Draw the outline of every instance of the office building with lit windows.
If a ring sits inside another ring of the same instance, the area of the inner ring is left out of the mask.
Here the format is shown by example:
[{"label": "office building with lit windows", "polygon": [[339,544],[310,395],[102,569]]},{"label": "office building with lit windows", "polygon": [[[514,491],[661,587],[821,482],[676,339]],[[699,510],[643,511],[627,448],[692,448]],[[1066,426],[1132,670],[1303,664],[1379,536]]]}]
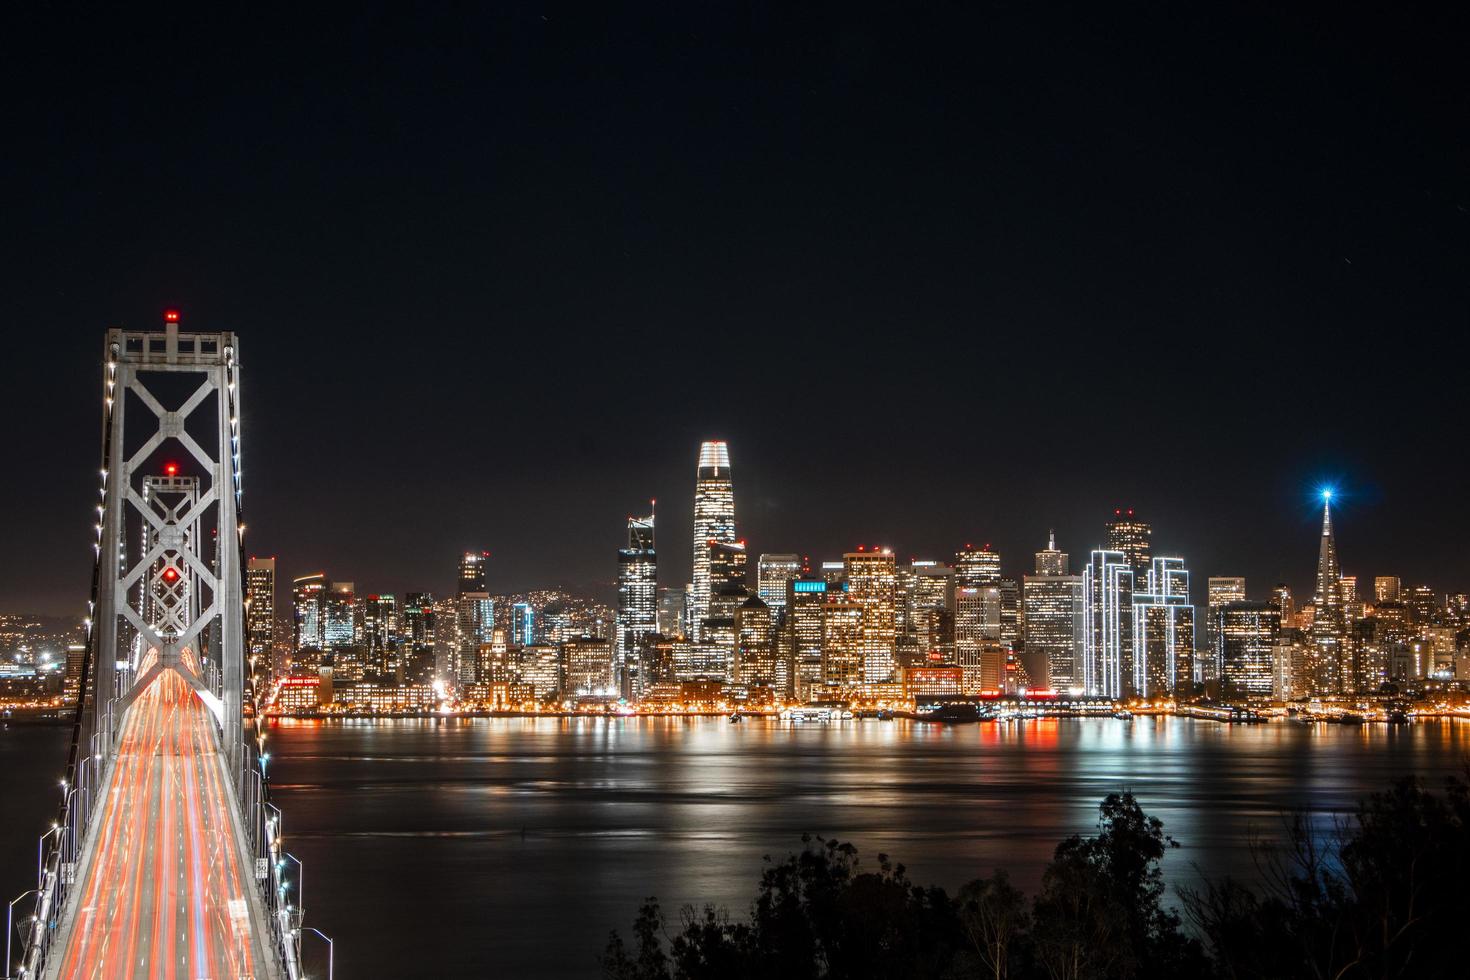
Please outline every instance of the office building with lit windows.
[{"label": "office building with lit windows", "polygon": [[292,584],[293,638],[293,662],[308,666],[315,666],[317,662],[316,656],[324,648],[325,602],[331,583],[324,572],[297,577]]},{"label": "office building with lit windows", "polygon": [[403,682],[410,684],[428,684],[434,682],[436,671],[436,619],[434,595],[422,592],[406,592],[400,613],[400,639]]},{"label": "office building with lit windows", "polygon": [[787,590],[787,583],[802,575],[802,561],[797,554],[761,554],[757,563],[757,594],[770,610],[773,620],[779,622],[784,619]]},{"label": "office building with lit windows", "polygon": [[702,622],[709,614],[711,591],[709,542],[734,542],[736,538],[734,497],[728,446],[724,441],[707,441],[701,444],[696,475],[693,532],[693,561],[691,581],[688,592],[687,606],[690,625],[689,634],[697,641],[701,636]]},{"label": "office building with lit windows", "polygon": [[789,659],[792,665],[794,694],[798,699],[807,700],[811,689],[822,684],[823,659],[824,609],[827,603],[827,584],[825,580],[804,578],[788,581],[785,636],[789,644]]},{"label": "office building with lit windows", "polygon": [[825,603],[822,608],[823,637],[822,644],[822,681],[824,685],[842,688],[855,687],[863,682],[863,628],[865,612],[863,605],[845,601]]},{"label": "office building with lit windows", "polygon": [[1082,668],[1084,618],[1082,576],[1069,574],[1068,555],[1057,550],[1053,533],[1047,550],[1035,554],[1035,574],[1025,576],[1022,585],[1025,663],[1034,685],[1070,694],[1082,692]]},{"label": "office building with lit windows", "polygon": [[1273,603],[1258,601],[1240,601],[1225,604],[1217,609],[1215,631],[1216,643],[1215,658],[1220,666],[1222,692],[1227,699],[1270,698],[1279,684],[1274,659],[1277,654],[1281,632],[1280,609]]},{"label": "office building with lit windows", "polygon": [[275,628],[275,597],[276,559],[251,557],[247,561],[246,580],[246,620],[245,629],[248,654],[251,658],[258,658],[262,669],[270,668]]},{"label": "office building with lit windows", "polygon": [[1133,656],[1134,644],[1133,599],[1134,577],[1128,554],[1120,550],[1100,549],[1092,551],[1083,573],[1084,618],[1083,693],[1091,697],[1126,698],[1133,694]]},{"label": "office building with lit windows", "polygon": [[1194,608],[1190,601],[1189,574],[1180,558],[1156,557],[1151,559],[1145,581],[1133,593],[1134,648],[1132,685],[1135,696],[1152,699],[1172,697],[1192,685],[1195,637]]},{"label": "office building with lit windows", "polygon": [[657,557],[654,538],[655,518],[651,513],[648,517],[629,517],[627,525],[627,547],[618,551],[618,603],[615,628],[614,666],[617,685],[625,696],[636,697],[641,693],[643,685],[642,652],[647,642],[657,631]]},{"label": "office building with lit windows", "polygon": [[1133,572],[1134,578],[1140,582],[1146,577],[1151,557],[1152,526],[1138,518],[1132,508],[1115,510],[1112,520],[1108,521],[1105,527],[1106,550],[1123,553],[1126,558],[1126,563]]},{"label": "office building with lit windows", "polygon": [[864,611],[860,643],[861,675],[864,682],[871,683],[886,681],[894,677],[895,659],[897,579],[894,555],[887,549],[874,549],[844,554],[845,576],[848,602],[860,605]]}]

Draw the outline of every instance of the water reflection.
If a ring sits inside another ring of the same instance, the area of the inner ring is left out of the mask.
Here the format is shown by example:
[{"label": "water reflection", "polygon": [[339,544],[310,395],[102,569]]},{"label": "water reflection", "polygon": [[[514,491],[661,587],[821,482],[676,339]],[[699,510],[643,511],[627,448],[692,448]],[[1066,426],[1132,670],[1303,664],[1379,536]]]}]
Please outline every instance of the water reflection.
[{"label": "water reflection", "polygon": [[1093,829],[1097,801],[1106,793],[1130,787],[1184,845],[1167,859],[1166,872],[1177,882],[1194,872],[1251,874],[1249,842],[1255,832],[1275,833],[1283,808],[1310,807],[1325,821],[1403,771],[1437,777],[1458,769],[1470,743],[1465,723],[1433,723],[1406,728],[1270,725],[1228,727],[1207,721],[1139,717],[938,727],[895,721],[793,726],[753,719],[736,726],[719,719],[445,719],[342,723],[280,722],[273,727],[274,776],[292,850],[309,863],[307,905],[313,923],[334,935],[344,976],[413,971],[417,950],[433,949],[439,975],[595,975],[594,959],[611,927],[626,928],[643,896],[657,894],[667,908],[709,901],[744,909],[766,854],[784,855],[806,831],[853,840],[870,859],[883,850],[906,864],[915,880],[953,887],[1000,864],[1029,890],[1060,838]]}]

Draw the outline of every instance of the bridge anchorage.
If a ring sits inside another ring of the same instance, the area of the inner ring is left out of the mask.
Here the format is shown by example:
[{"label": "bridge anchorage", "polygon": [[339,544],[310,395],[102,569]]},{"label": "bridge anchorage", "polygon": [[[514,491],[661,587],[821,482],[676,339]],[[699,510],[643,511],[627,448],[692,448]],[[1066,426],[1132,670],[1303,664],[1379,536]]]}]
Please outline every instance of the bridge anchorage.
[{"label": "bridge anchorage", "polygon": [[235,334],[182,332],[177,313],[168,312],[163,331],[108,331],[103,382],[103,442],[86,652],[58,816],[39,843],[36,887],[10,903],[7,915],[5,978],[115,978],[160,975],[221,980],[301,980],[303,938],[309,932],[325,941],[330,980],[330,940],[302,923],[301,863],[283,849],[282,818],[266,792],[264,733],[256,728],[253,700],[257,671],[267,667],[246,655],[242,501],[239,343]]}]

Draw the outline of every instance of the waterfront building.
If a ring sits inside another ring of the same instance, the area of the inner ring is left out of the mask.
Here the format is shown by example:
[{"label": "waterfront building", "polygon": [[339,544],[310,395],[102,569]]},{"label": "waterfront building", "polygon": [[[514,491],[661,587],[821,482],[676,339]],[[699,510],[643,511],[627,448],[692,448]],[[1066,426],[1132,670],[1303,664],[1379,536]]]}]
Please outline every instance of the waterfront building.
[{"label": "waterfront building", "polygon": [[530,686],[536,699],[544,699],[563,690],[561,652],[557,646],[549,644],[524,645],[520,651],[520,681]]},{"label": "waterfront building", "polygon": [[863,682],[863,668],[864,606],[858,603],[843,601],[828,601],[822,607],[822,662],[821,680],[824,685],[848,688]]},{"label": "waterfront building", "polygon": [[702,620],[709,615],[711,589],[709,542],[735,542],[736,536],[733,487],[728,446],[724,441],[707,441],[701,444],[697,468],[694,506],[692,579],[688,591],[689,634],[696,640],[701,638]]},{"label": "waterfront building", "polygon": [[265,558],[249,557],[247,564],[245,585],[246,589],[246,615],[245,630],[248,655],[268,670],[271,665],[271,655],[275,632],[275,597],[276,561],[274,557]]},{"label": "waterfront building", "polygon": [[1126,558],[1126,563],[1132,571],[1135,579],[1140,582],[1146,578],[1151,558],[1151,525],[1138,518],[1132,508],[1116,509],[1113,519],[1105,524],[1106,550],[1123,553]]},{"label": "waterfront building", "polygon": [[520,683],[519,654],[521,648],[509,646],[505,630],[494,629],[491,635],[491,641],[478,647],[476,674],[478,685],[495,685]]},{"label": "waterfront building", "polygon": [[[1216,647],[1215,628],[1219,609],[1228,604],[1247,600],[1245,577],[1239,576],[1210,576],[1207,580],[1207,602],[1206,649],[1214,651]],[[1218,675],[1214,668],[1213,657],[1205,657],[1200,664],[1195,679],[1198,683],[1206,683],[1217,679]]]},{"label": "waterfront building", "polygon": [[1195,636],[1194,625],[1194,608],[1190,601],[1189,575],[1181,558],[1156,557],[1151,560],[1143,590],[1133,593],[1134,648],[1133,655],[1133,689],[1136,696],[1147,698],[1172,697],[1184,686],[1192,684]]},{"label": "waterfront building", "polygon": [[1023,583],[1024,660],[1033,685],[1071,694],[1081,693],[1084,616],[1082,576],[1069,574],[1068,554],[1056,550],[1054,533],[1051,533],[1047,550],[1035,553],[1035,574],[1024,576]]},{"label": "waterfront building", "polygon": [[565,641],[562,646],[565,693],[572,696],[611,696],[616,694],[611,643],[608,639],[589,636],[582,636]]},{"label": "waterfront building", "polygon": [[861,673],[863,683],[885,682],[894,676],[895,659],[897,579],[894,555],[887,549],[873,549],[844,554],[845,576],[848,602],[860,605],[863,609],[860,645]]},{"label": "waterfront building", "polygon": [[956,665],[906,667],[902,672],[903,698],[919,704],[946,701],[966,694],[963,668]]},{"label": "waterfront building", "polygon": [[778,623],[784,619],[788,582],[799,577],[803,571],[800,555],[784,554],[761,554],[757,563],[757,595],[766,604],[774,621]]},{"label": "waterfront building", "polygon": [[1125,698],[1133,695],[1133,658],[1134,644],[1133,599],[1134,577],[1128,554],[1120,550],[1099,549],[1091,552],[1083,577],[1084,630],[1083,693],[1089,697]]},{"label": "waterfront building", "polygon": [[792,665],[794,695],[801,700],[807,700],[810,690],[822,683],[823,612],[827,602],[827,582],[821,579],[802,578],[789,581],[786,603],[785,637],[789,645],[788,658]]},{"label": "waterfront building", "polygon": [[1215,658],[1220,665],[1222,694],[1229,700],[1270,699],[1279,682],[1274,662],[1281,632],[1279,607],[1269,602],[1248,600],[1224,604],[1217,611]]},{"label": "waterfront building", "polygon": [[657,556],[654,537],[655,517],[652,513],[645,518],[629,516],[627,524],[627,547],[618,551],[618,606],[616,617],[614,662],[616,684],[626,697],[635,698],[641,693],[643,679],[640,671],[643,650],[648,638],[657,633]]}]

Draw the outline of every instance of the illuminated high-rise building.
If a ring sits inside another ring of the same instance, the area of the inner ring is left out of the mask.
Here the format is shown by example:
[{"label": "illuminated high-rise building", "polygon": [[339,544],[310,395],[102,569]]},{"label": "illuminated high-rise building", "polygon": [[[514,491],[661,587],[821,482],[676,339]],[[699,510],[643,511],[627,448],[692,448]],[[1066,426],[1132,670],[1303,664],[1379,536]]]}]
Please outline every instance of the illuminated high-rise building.
[{"label": "illuminated high-rise building", "polygon": [[362,600],[362,645],[366,651],[366,662],[369,670],[385,678],[396,678],[400,672],[398,607],[396,597],[390,594],[370,594]]},{"label": "illuminated high-rise building", "polygon": [[736,534],[733,488],[728,447],[724,441],[707,441],[701,444],[696,476],[693,534],[693,571],[687,599],[691,637],[701,639],[702,621],[708,616],[711,593],[709,543],[714,542],[735,542]]},{"label": "illuminated high-rise building", "polygon": [[494,626],[493,602],[487,590],[486,568],[489,552],[466,552],[460,560],[454,609],[455,633],[448,673],[455,684],[466,685],[478,682],[479,647],[490,642]]},{"label": "illuminated high-rise building", "polygon": [[1131,696],[1133,692],[1133,652],[1134,644],[1133,599],[1134,577],[1128,554],[1120,550],[1101,549],[1092,551],[1083,575],[1084,626],[1083,689],[1085,695],[1118,699]]},{"label": "illuminated high-rise building", "polygon": [[757,594],[770,610],[773,620],[779,623],[784,617],[788,582],[800,576],[802,572],[802,563],[799,555],[793,554],[761,554],[757,564]]},{"label": "illuminated high-rise building", "polygon": [[1296,622],[1296,610],[1292,594],[1289,587],[1284,583],[1278,583],[1272,588],[1270,601],[1277,605],[1281,612],[1281,621],[1283,630],[1293,628]]},{"label": "illuminated high-rise building", "polygon": [[[1206,648],[1213,652],[1216,648],[1215,630],[1218,620],[1217,611],[1226,604],[1246,601],[1246,579],[1240,576],[1210,576],[1207,580],[1207,599]],[[1215,665],[1218,658],[1208,657],[1202,660],[1196,673],[1196,680],[1202,683],[1216,679]]]},{"label": "illuminated high-rise building", "polygon": [[996,584],[1001,577],[1001,556],[996,552],[992,551],[988,543],[978,550],[968,543],[964,548],[956,553],[953,566],[954,584],[958,587],[979,587]]},{"label": "illuminated high-rise building", "polygon": [[293,620],[293,661],[308,666],[316,666],[316,655],[324,648],[325,608],[326,596],[332,585],[325,573],[315,573],[294,579],[292,586]]},{"label": "illuminated high-rise building", "polygon": [[419,592],[406,593],[400,616],[400,639],[403,683],[426,684],[433,682],[436,671],[436,618],[433,594]]},{"label": "illuminated high-rise building", "polygon": [[1154,557],[1151,562],[1141,591],[1136,588],[1133,594],[1134,647],[1132,685],[1136,696],[1147,698],[1168,698],[1192,682],[1195,638],[1194,625],[1194,608],[1190,601],[1189,574],[1180,558]]},{"label": "illuminated high-rise building", "polygon": [[[744,541],[728,542],[711,541],[707,545],[709,596],[707,604],[707,615],[703,621],[705,642],[713,642],[707,634],[715,620],[721,621],[721,636],[733,636],[734,611],[749,597],[746,547]],[[727,624],[731,630],[724,629]]]},{"label": "illuminated high-rise building", "polygon": [[536,644],[536,619],[534,606],[527,602],[517,602],[512,605],[510,611],[510,643],[517,646],[528,647]]},{"label": "illuminated high-rise building", "polygon": [[642,653],[648,639],[657,632],[657,557],[655,547],[655,516],[651,513],[645,518],[629,516],[627,527],[627,547],[618,551],[618,603],[614,655],[615,682],[626,697],[640,696],[643,690]]},{"label": "illuminated high-rise building", "polygon": [[1054,530],[1049,531],[1048,547],[1044,550],[1035,553],[1035,575],[1050,577],[1067,576],[1069,572],[1069,554],[1057,549]]},{"label": "illuminated high-rise building", "polygon": [[456,595],[463,595],[467,593],[487,593],[486,567],[489,556],[489,552],[466,552],[462,557],[459,564]]},{"label": "illuminated high-rise building", "polygon": [[780,661],[775,644],[775,630],[770,610],[758,596],[751,596],[734,612],[736,647],[732,670],[736,682],[750,686],[761,685],[776,688],[783,696],[789,679],[785,671],[777,669]]},{"label": "illuminated high-rise building", "polygon": [[323,600],[323,648],[336,651],[357,645],[359,638],[359,610],[354,584],[349,582],[335,582],[327,592]]},{"label": "illuminated high-rise building", "polygon": [[822,650],[822,682],[826,685],[842,688],[849,688],[863,683],[863,647],[865,610],[863,605],[853,602],[839,601],[825,603],[822,608],[823,633]]},{"label": "illuminated high-rise building", "polygon": [[1216,619],[1214,659],[1219,663],[1222,692],[1230,699],[1267,698],[1281,685],[1274,659],[1277,655],[1289,656],[1289,649],[1280,643],[1280,610],[1274,603],[1242,601],[1223,604],[1215,612]]},{"label": "illuminated high-rise building", "polygon": [[1067,554],[1057,550],[1053,533],[1047,550],[1036,554],[1036,574],[1025,576],[1023,582],[1024,660],[1033,685],[1069,694],[1081,693],[1084,619],[1082,577],[1068,574]]},{"label": "illuminated high-rise building", "polygon": [[671,587],[660,590],[657,609],[658,632],[665,637],[678,637],[683,636],[687,627],[686,603],[687,595],[686,589],[681,587],[675,588]]},{"label": "illuminated high-rise building", "polygon": [[276,561],[275,557],[265,558],[250,557],[247,564],[246,577],[246,600],[247,604],[245,630],[249,657],[257,658],[261,669],[269,669],[275,630],[275,593]]},{"label": "illuminated high-rise building", "polygon": [[1337,695],[1343,688],[1343,665],[1345,657],[1346,622],[1343,609],[1342,578],[1330,513],[1331,490],[1322,493],[1324,506],[1315,588],[1313,601],[1314,609],[1310,631],[1309,670],[1311,693],[1321,695]]},{"label": "illuminated high-rise building", "polygon": [[824,607],[827,603],[827,583],[821,579],[801,578],[788,582],[785,635],[790,646],[788,657],[792,665],[794,695],[800,699],[807,700],[812,689],[822,684],[823,654]]},{"label": "illuminated high-rise building", "polygon": [[[927,665],[932,659],[945,660],[952,656],[952,616],[949,612],[953,599],[953,568],[937,561],[916,559],[898,569],[898,603],[897,616],[899,669]],[[944,629],[945,623],[951,624],[949,634]]]},{"label": "illuminated high-rise building", "polygon": [[1376,603],[1393,602],[1399,602],[1401,598],[1402,586],[1401,579],[1396,576],[1377,576],[1374,580],[1374,597]]},{"label": "illuminated high-rise building", "polygon": [[844,554],[845,576],[848,588],[847,602],[860,604],[864,610],[860,654],[862,661],[861,674],[864,682],[871,683],[886,681],[894,676],[895,661],[897,580],[894,554],[888,549],[874,549]]},{"label": "illuminated high-rise building", "polygon": [[610,640],[586,636],[566,640],[562,646],[564,683],[567,694],[582,696],[610,696],[617,693],[614,682],[612,653]]},{"label": "illuminated high-rise building", "polygon": [[1126,562],[1133,572],[1135,579],[1141,581],[1147,576],[1151,555],[1152,526],[1138,518],[1132,508],[1116,509],[1113,519],[1106,524],[1106,534],[1107,550],[1124,553]]}]

